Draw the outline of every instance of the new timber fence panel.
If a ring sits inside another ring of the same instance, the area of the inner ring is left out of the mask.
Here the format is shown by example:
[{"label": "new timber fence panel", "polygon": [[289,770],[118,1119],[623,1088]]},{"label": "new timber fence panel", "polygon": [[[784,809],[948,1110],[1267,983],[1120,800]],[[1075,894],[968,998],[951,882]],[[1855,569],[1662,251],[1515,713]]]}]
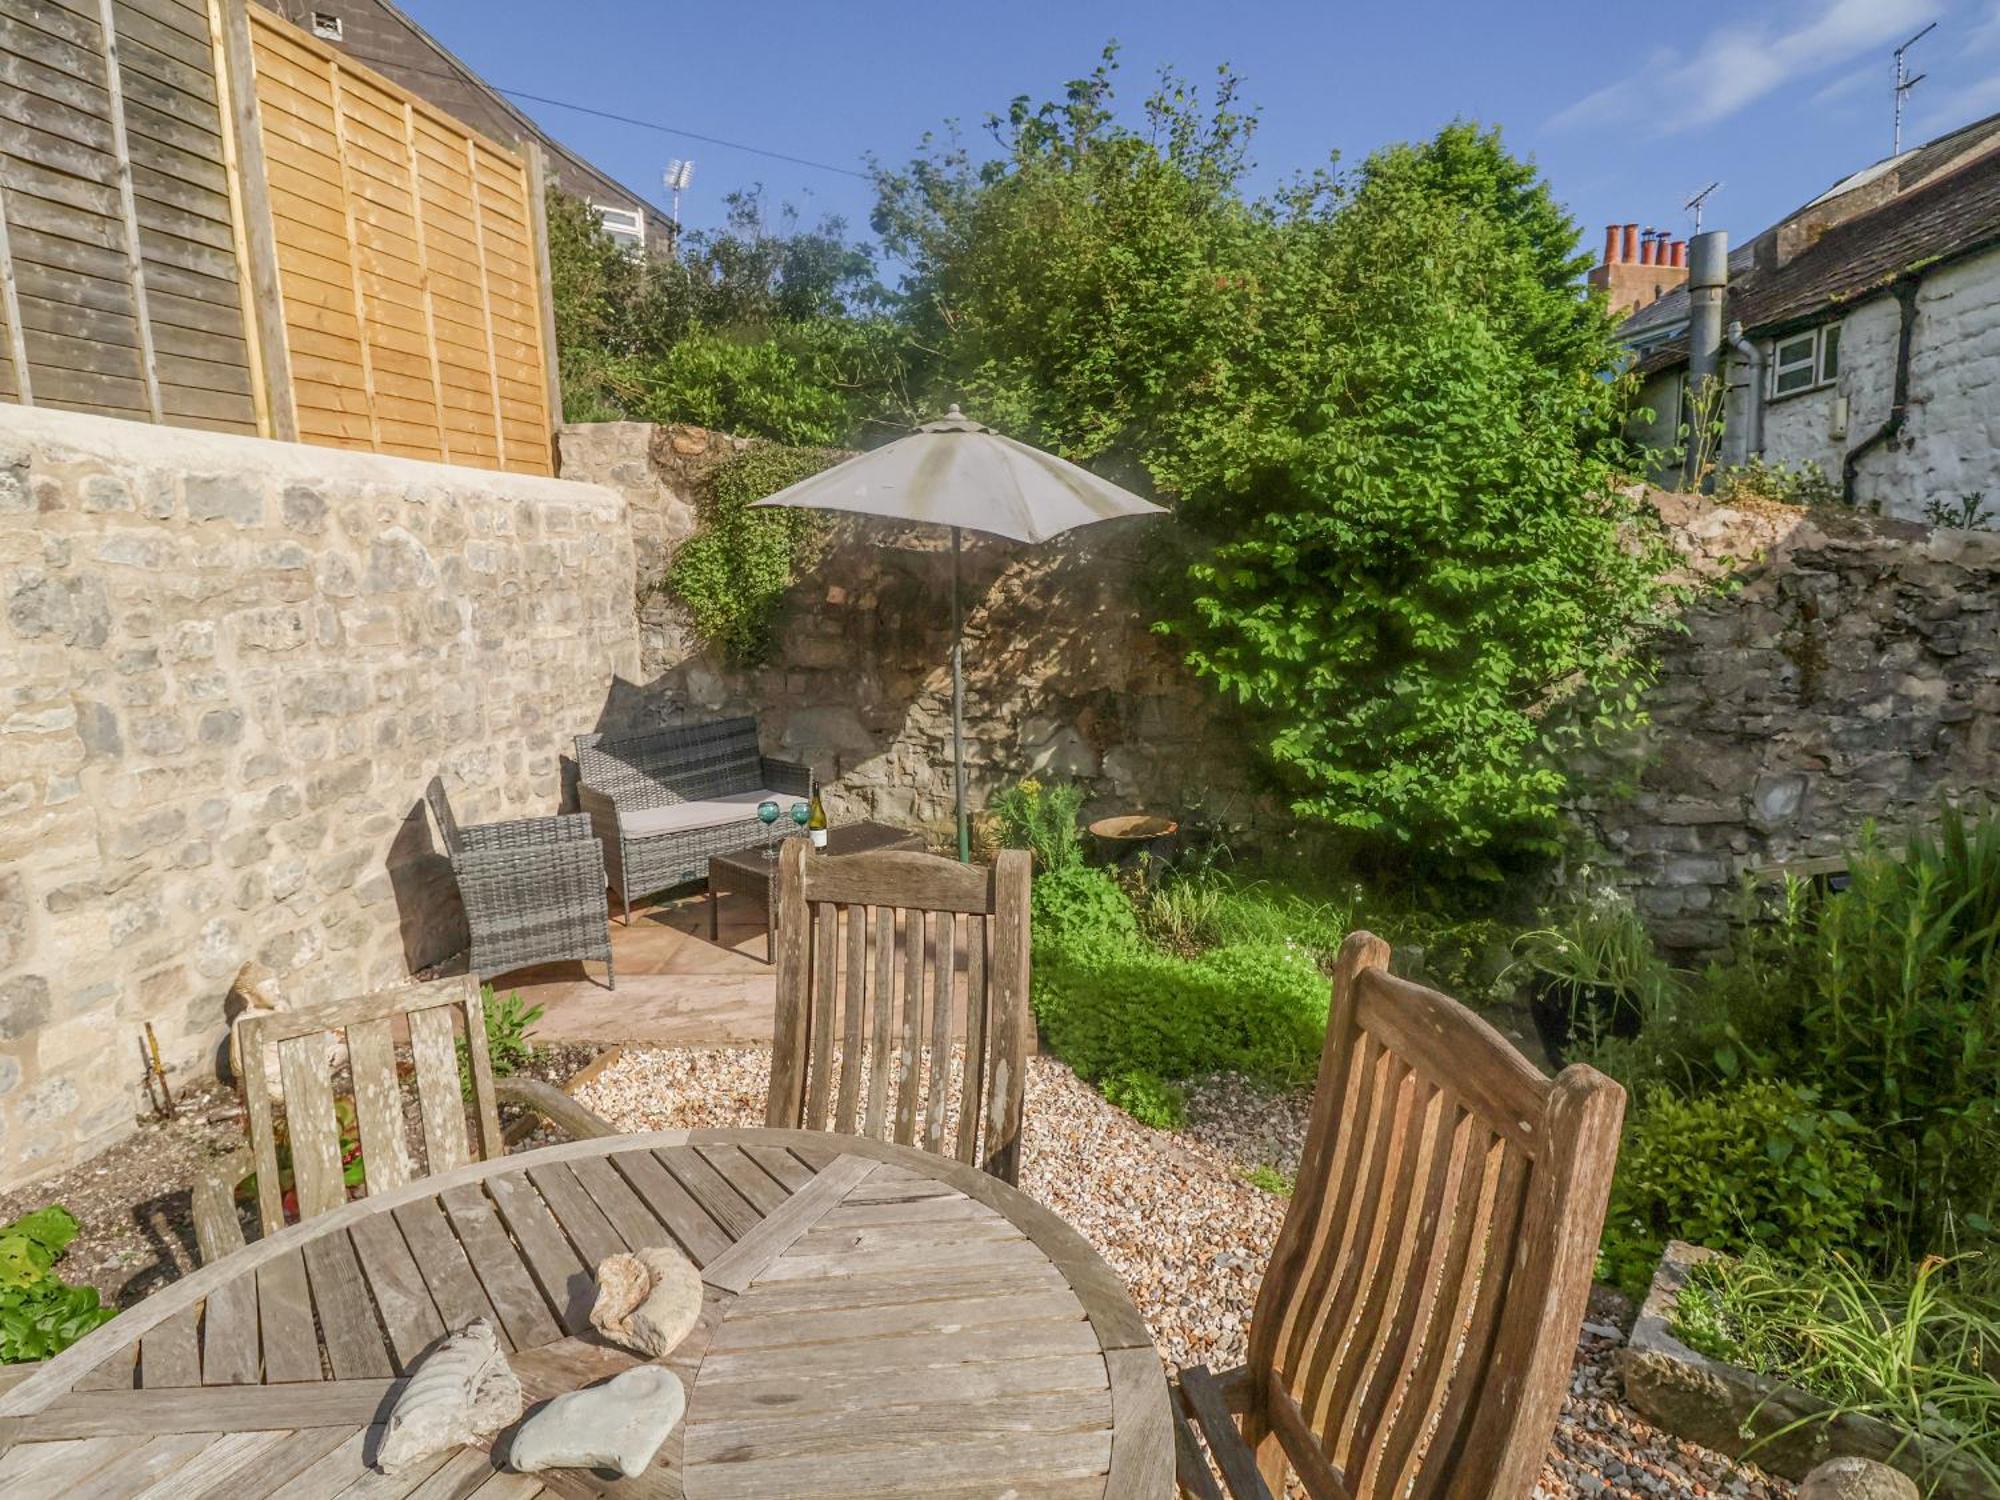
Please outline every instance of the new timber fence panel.
[{"label": "new timber fence panel", "polygon": [[531,473],[552,473],[554,409],[532,174],[523,159],[254,5],[249,12],[254,81],[292,392],[300,436],[310,441]]},{"label": "new timber fence panel", "polygon": [[227,170],[213,40],[206,0],[0,0],[0,399],[237,432],[261,430],[244,317],[236,223]]},{"label": "new timber fence panel", "polygon": [[501,147],[247,0],[0,0],[0,399],[534,473],[553,473],[552,433],[558,408],[538,164]]}]

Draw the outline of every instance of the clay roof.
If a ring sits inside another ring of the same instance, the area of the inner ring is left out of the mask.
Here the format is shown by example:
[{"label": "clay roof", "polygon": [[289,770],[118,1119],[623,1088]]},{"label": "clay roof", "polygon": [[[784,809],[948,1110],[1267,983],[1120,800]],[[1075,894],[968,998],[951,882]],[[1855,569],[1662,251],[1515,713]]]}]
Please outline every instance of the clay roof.
[{"label": "clay roof", "polygon": [[[1959,167],[1892,198],[1877,208],[1831,227],[1782,266],[1770,264],[1770,255],[1758,253],[1765,236],[1731,254],[1727,315],[1753,334],[1778,332],[1881,294],[1907,272],[2000,244],[2000,137],[1981,131],[1995,145]],[[1684,290],[1664,297],[1620,327],[1628,341],[1687,319],[1687,299]],[[1644,374],[1686,361],[1685,332],[1645,353],[1637,366]],[[1962,150],[1967,131],[1906,154],[1917,166],[1944,155],[1946,144]],[[1906,165],[1906,181],[1922,179]]]}]

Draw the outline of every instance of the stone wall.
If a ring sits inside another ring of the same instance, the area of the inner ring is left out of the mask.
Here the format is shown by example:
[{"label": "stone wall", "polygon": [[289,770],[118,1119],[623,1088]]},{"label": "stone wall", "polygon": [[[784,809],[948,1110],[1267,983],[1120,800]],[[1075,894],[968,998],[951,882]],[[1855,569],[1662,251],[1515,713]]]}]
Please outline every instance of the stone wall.
[{"label": "stone wall", "polygon": [[[562,473],[616,488],[631,501],[638,552],[642,687],[619,705],[630,726],[752,712],[760,718],[765,752],[808,761],[827,784],[829,814],[945,824],[952,811],[949,650],[951,561],[947,533],[840,517],[780,620],[773,660],[760,670],[734,670],[692,641],[681,613],[657,585],[673,546],[693,529],[695,494],[707,469],[742,450],[743,442],[694,428],[623,423],[565,428],[561,435]],[[1244,825],[1272,810],[1256,794],[1252,759],[1217,716],[1213,698],[1187,675],[1171,645],[1152,633],[1144,593],[1149,518],[1099,524],[1037,548],[968,536],[963,561],[969,795],[976,810],[996,788],[1030,771],[1084,782],[1095,811],[1154,809]]]},{"label": "stone wall", "polygon": [[431,775],[442,772],[462,822],[552,811],[559,795],[559,752],[570,735],[597,726],[616,676],[636,673],[632,544],[623,500],[602,488],[0,405],[0,1187],[58,1169],[130,1128],[140,1096],[140,1026],[150,1020],[177,1078],[212,1070],[229,982],[246,959],[266,964],[298,1002],[363,991],[463,947],[463,918],[418,800]]},{"label": "stone wall", "polygon": [[1742,871],[1836,857],[1869,818],[1892,836],[1931,820],[1941,798],[2000,792],[2000,534],[1923,527],[1835,510],[1721,506],[1691,496],[1655,497],[1696,573],[1729,586],[1708,591],[1686,615],[1687,633],[1666,639],[1659,683],[1649,701],[1652,723],[1637,751],[1638,792],[1582,807],[1658,937],[1676,950],[1702,952],[1723,942],[1732,890]]}]

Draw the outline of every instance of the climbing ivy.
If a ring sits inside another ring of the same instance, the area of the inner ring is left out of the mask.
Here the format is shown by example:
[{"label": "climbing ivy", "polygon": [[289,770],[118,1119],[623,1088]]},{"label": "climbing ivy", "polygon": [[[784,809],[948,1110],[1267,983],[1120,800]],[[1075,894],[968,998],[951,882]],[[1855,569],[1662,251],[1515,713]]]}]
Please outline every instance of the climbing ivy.
[{"label": "climbing ivy", "polygon": [[667,593],[687,608],[699,639],[734,665],[753,665],[768,656],[779,606],[821,533],[821,519],[814,511],[752,508],[752,503],[831,466],[844,456],[838,450],[771,445],[750,448],[712,469],[695,498],[699,528],[675,552],[662,582]]}]

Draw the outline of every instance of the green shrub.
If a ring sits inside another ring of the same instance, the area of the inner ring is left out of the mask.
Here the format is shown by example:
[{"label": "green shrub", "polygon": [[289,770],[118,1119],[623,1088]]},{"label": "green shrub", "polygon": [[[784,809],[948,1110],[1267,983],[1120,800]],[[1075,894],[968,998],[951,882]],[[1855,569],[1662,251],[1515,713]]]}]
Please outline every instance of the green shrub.
[{"label": "green shrub", "polygon": [[699,527],[673,554],[661,586],[688,609],[696,636],[734,662],[754,665],[768,653],[777,613],[801,560],[820,533],[821,523],[815,512],[784,508],[752,509],[752,503],[830,466],[840,455],[825,449],[770,446],[749,448],[711,471],[695,500]]},{"label": "green shrub", "polygon": [[1101,1088],[1106,1099],[1131,1115],[1141,1123],[1157,1129],[1175,1129],[1185,1123],[1185,1091],[1178,1085],[1170,1083],[1149,1072],[1136,1070],[1104,1078]]},{"label": "green shrub", "polygon": [[1937,834],[1913,836],[1897,859],[1867,836],[1850,862],[1848,887],[1827,900],[1815,934],[1817,959],[1802,1016],[1800,1072],[1821,1087],[1826,1102],[1858,1116],[1878,1143],[1896,1249],[1905,1258],[1954,1251],[1994,1236],[2000,1216],[2000,817],[1991,809],[1969,816],[1946,807]]},{"label": "green shrub", "polygon": [[94,1287],[69,1285],[55,1274],[54,1267],[79,1230],[76,1219],[59,1205],[49,1205],[0,1228],[0,1365],[49,1359],[115,1315],[117,1309],[102,1306]]},{"label": "green shrub", "polygon": [[2000,1303],[1947,1286],[1945,1263],[1932,1257],[1891,1282],[1871,1280],[1842,1257],[1812,1268],[1789,1264],[1755,1250],[1738,1259],[1722,1258],[1695,1265],[1676,1300],[1673,1333],[1691,1348],[1814,1393],[1832,1404],[1835,1413],[1864,1413],[1937,1441],[1990,1481],[2000,1484],[2000,1382],[1991,1369],[1993,1354],[2000,1346]]},{"label": "green shrub", "polygon": [[1602,1276],[1630,1293],[1644,1290],[1667,1238],[1681,1238],[1730,1253],[1763,1247],[1801,1263],[1814,1263],[1868,1241],[1868,1211],[1881,1187],[1869,1160],[1867,1133],[1849,1115],[1821,1108],[1813,1090],[1793,1084],[1750,1081],[1689,1100],[1661,1087],[1646,1094],[1627,1122],[1604,1231]]},{"label": "green shrub", "polygon": [[1238,1072],[1274,1086],[1297,1086],[1312,1079],[1325,1029],[1329,985],[1310,955],[1298,949],[1245,946],[1224,946],[1190,961],[1139,945],[1063,945],[1038,949],[1033,978],[1034,1008],[1056,1054],[1092,1083],[1142,1074],[1173,1082],[1219,1071]]},{"label": "green shrub", "polygon": [[1129,899],[1111,875],[1101,869],[1076,864],[1034,877],[1031,899],[1032,939],[1038,959],[1043,952],[1058,949],[1082,952],[1131,949],[1138,943],[1138,924]]},{"label": "green shrub", "polygon": [[[493,1076],[497,1079],[511,1076],[531,1059],[535,1048],[529,1040],[534,1023],[543,1016],[544,1006],[526,1007],[518,993],[513,991],[501,1001],[491,985],[481,985],[484,1025]],[[470,1061],[465,1038],[459,1037],[455,1042],[462,1091],[469,1100],[472,1094]]]},{"label": "green shrub", "polygon": [[1072,783],[1045,785],[1035,778],[1027,778],[993,795],[987,809],[996,818],[1003,847],[1031,850],[1038,870],[1051,873],[1065,871],[1084,863],[1078,817],[1085,796],[1082,788]]}]

